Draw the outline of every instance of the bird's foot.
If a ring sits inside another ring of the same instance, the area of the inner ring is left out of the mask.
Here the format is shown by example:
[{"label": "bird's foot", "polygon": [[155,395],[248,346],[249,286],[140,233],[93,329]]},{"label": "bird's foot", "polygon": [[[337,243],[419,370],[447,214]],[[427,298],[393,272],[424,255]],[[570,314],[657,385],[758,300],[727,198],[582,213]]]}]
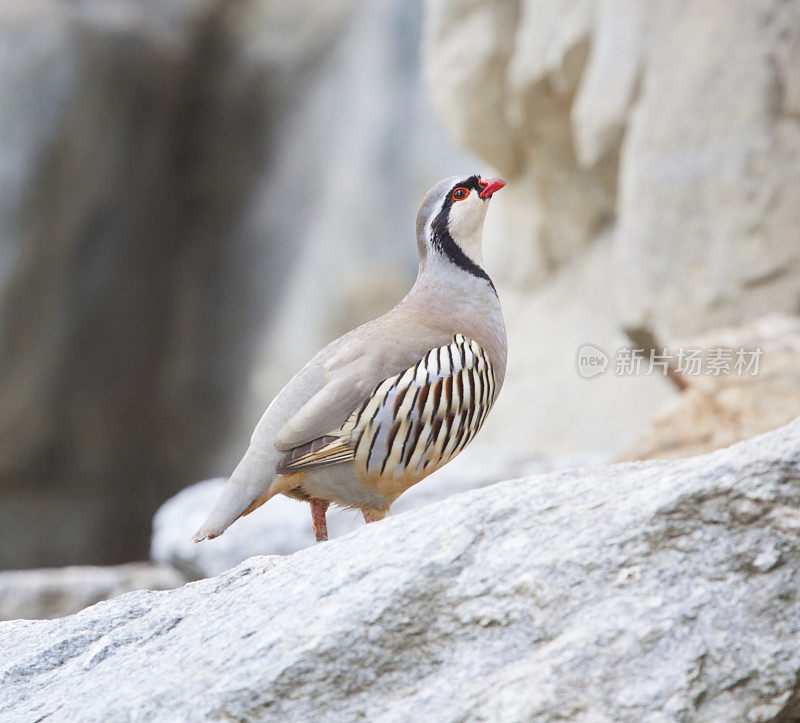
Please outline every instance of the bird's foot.
[{"label": "bird's foot", "polygon": [[329,501],[316,498],[312,498],[310,502],[313,526],[314,531],[317,542],[326,541],[328,538],[326,516],[326,512],[330,504]]},{"label": "bird's foot", "polygon": [[362,508],[362,514],[366,524],[381,520],[385,517],[386,513],[385,511],[382,511],[371,508]]}]

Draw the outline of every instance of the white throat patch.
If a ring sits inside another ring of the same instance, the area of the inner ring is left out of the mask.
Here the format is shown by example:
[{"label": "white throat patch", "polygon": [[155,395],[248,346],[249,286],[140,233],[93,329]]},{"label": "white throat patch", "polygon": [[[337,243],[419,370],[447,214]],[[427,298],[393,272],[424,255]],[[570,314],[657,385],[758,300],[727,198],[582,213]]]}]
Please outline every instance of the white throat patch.
[{"label": "white throat patch", "polygon": [[483,268],[482,243],[482,235],[485,216],[488,207],[488,203],[480,199],[477,191],[472,190],[466,199],[459,201],[453,201],[449,214],[448,229],[453,240],[472,261]]}]

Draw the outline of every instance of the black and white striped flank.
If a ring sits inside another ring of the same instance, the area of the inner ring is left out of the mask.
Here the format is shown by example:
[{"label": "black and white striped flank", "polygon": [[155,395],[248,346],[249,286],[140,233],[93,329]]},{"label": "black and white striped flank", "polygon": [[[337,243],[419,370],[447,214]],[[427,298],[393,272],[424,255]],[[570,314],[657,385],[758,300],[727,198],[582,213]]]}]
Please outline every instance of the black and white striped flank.
[{"label": "black and white striped flank", "polygon": [[459,334],[451,344],[432,350],[413,367],[401,374],[387,379],[377,386],[368,400],[353,414],[342,432],[349,432],[356,466],[368,480],[382,477],[425,476],[455,457],[474,437],[481,427],[495,399],[495,376],[487,355],[479,345]]},{"label": "black and white striped flank", "polygon": [[476,342],[457,333],[452,343],[431,350],[415,366],[378,384],[368,398],[354,411],[338,433],[318,439],[287,454],[278,471],[285,474],[352,460],[357,475],[367,483],[389,478],[422,479],[452,459],[470,443],[482,426],[496,396],[495,374],[487,354]]}]

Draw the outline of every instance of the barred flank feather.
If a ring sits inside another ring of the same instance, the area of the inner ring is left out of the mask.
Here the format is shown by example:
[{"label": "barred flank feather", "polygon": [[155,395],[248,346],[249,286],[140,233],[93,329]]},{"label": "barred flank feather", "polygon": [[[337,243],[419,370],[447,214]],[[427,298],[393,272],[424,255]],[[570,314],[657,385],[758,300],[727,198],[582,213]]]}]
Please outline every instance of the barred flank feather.
[{"label": "barred flank feather", "polygon": [[487,355],[477,343],[457,333],[451,344],[432,350],[413,367],[378,384],[368,398],[353,413],[338,433],[321,438],[288,453],[277,469],[285,474],[344,461],[353,461],[357,475],[369,483],[386,477],[423,478],[452,459],[468,445],[480,429],[494,401],[496,392],[494,371]]}]

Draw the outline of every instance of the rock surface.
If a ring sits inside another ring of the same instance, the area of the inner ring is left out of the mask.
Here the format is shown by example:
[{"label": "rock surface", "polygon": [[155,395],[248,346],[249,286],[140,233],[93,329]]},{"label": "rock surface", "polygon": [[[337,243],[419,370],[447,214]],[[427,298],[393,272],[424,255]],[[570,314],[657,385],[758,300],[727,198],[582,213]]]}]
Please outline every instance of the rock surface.
[{"label": "rock surface", "polygon": [[[670,351],[676,356],[679,349],[703,351],[698,357],[701,374],[683,376],[688,385],[650,424],[649,429],[625,455],[627,459],[675,459],[709,452],[779,427],[800,415],[800,317],[773,313],[744,326],[718,330],[670,345]],[[718,374],[708,373],[711,363],[717,363]],[[742,348],[745,352],[737,369]]]},{"label": "rock surface", "polygon": [[703,0],[667,3],[645,2],[649,17],[637,97],[627,117],[627,128],[620,154],[617,244],[619,309],[625,326],[647,326],[660,338],[675,338],[743,322],[770,311],[797,312],[800,284],[800,249],[796,234],[800,219],[800,80],[800,1],[771,0],[756,4],[741,0],[716,4],[712,14]]},{"label": "rock surface", "polygon": [[[308,505],[280,495],[254,513],[239,520],[220,537],[200,544],[193,543],[191,539],[214,505],[225,483],[225,477],[199,482],[182,491],[162,505],[154,518],[151,557],[154,561],[177,568],[192,579],[216,575],[255,555],[292,553],[315,544]],[[471,446],[450,463],[406,492],[392,507],[391,515],[426,505],[464,491],[481,487],[506,479],[540,473],[601,460],[573,457],[550,461],[540,458]],[[328,512],[328,529],[330,538],[337,538],[362,527],[364,523],[359,512],[332,507]]]},{"label": "rock surface", "polygon": [[101,601],[135,590],[166,590],[181,586],[186,580],[177,570],[166,565],[156,565],[149,563],[131,563],[123,565],[108,567],[77,566],[61,568],[12,571],[0,571],[0,620],[53,618],[68,615]]},{"label": "rock surface", "polygon": [[620,721],[791,721],[800,714],[800,597],[800,419],[779,430],[704,457],[670,462],[655,461],[567,471],[499,483],[370,525],[344,537],[285,557],[256,557],[229,572],[167,592],[134,592],[56,621],[20,621],[0,624],[0,716],[21,721],[168,719],[367,720]]}]

